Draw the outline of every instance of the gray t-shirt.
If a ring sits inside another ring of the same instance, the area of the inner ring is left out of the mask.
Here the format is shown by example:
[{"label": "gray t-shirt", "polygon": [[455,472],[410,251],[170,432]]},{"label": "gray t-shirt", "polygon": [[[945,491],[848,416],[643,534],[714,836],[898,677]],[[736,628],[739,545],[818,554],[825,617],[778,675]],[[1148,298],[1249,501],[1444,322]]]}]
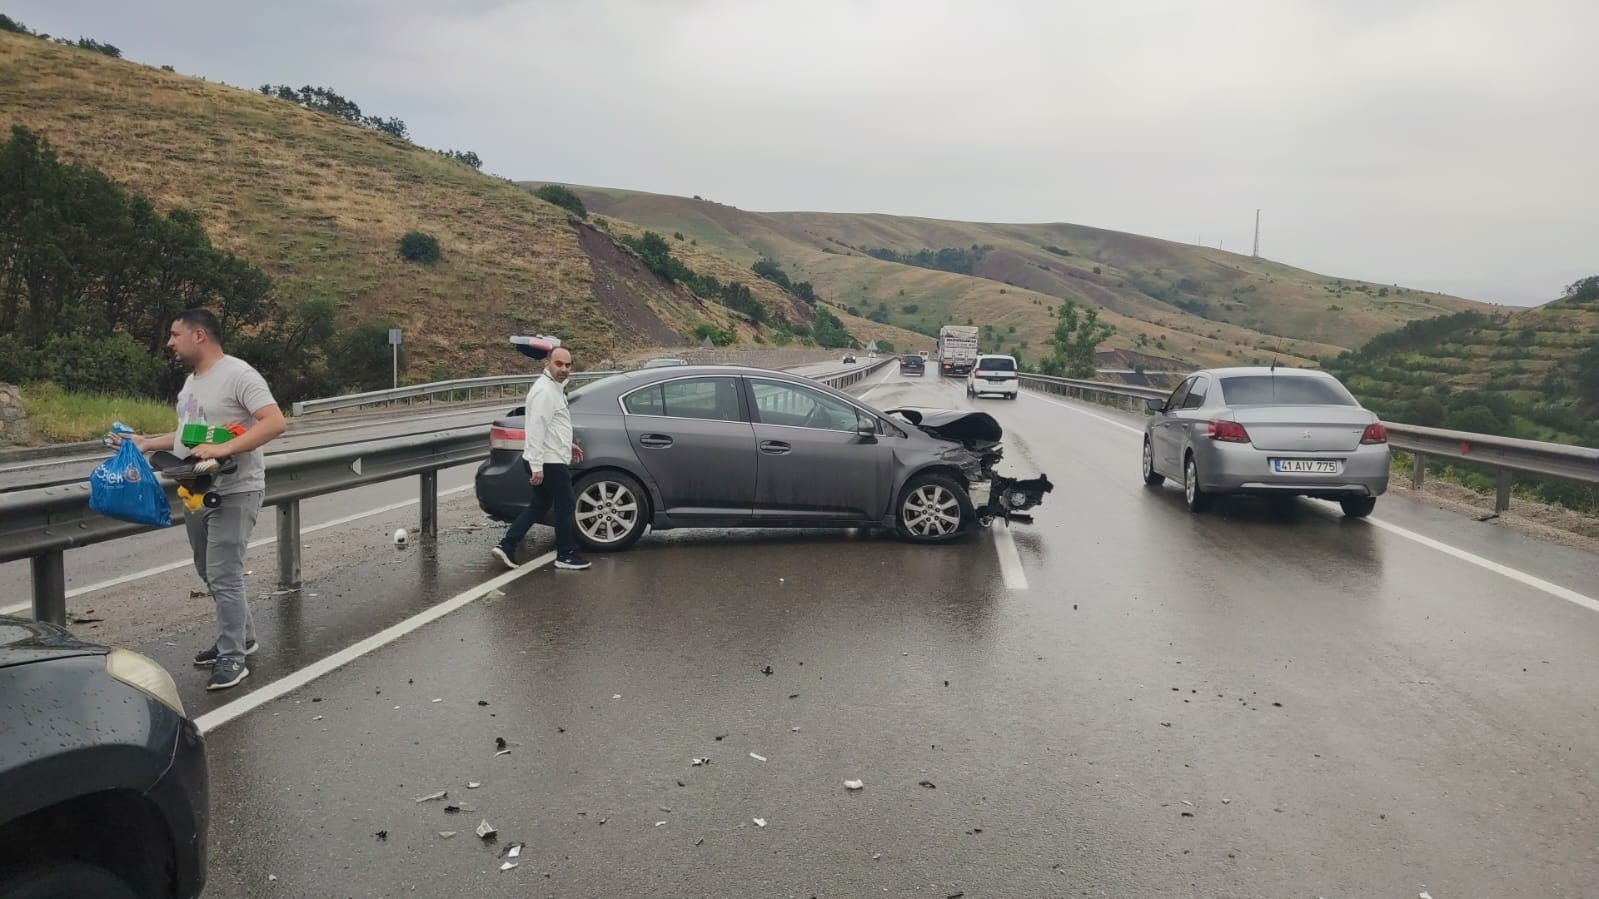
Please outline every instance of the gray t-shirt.
[{"label": "gray t-shirt", "polygon": [[[177,409],[179,437],[185,424],[195,422],[218,427],[237,423],[248,429],[256,424],[255,415],[260,409],[277,404],[264,378],[250,365],[237,357],[224,355],[202,375],[191,373],[179,394]],[[238,456],[236,472],[218,478],[216,492],[224,496],[265,490],[264,449],[259,448]],[[174,454],[186,458],[190,449],[175,441]]]}]

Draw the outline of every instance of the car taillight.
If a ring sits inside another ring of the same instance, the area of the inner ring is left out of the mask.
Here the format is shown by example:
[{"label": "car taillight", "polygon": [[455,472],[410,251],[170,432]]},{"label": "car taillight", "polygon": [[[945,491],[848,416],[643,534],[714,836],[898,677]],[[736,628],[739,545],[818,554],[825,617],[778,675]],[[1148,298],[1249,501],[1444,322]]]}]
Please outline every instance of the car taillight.
[{"label": "car taillight", "polygon": [[1361,438],[1360,443],[1365,445],[1384,444],[1388,443],[1388,437],[1386,429],[1384,425],[1380,423],[1373,423],[1365,428]]},{"label": "car taillight", "polygon": [[1236,422],[1212,420],[1207,423],[1207,435],[1210,439],[1223,442],[1249,443],[1250,439],[1245,428]]},{"label": "car taillight", "polygon": [[520,450],[524,448],[525,438],[525,431],[521,429],[491,426],[490,433],[490,441],[491,449],[497,449]]}]

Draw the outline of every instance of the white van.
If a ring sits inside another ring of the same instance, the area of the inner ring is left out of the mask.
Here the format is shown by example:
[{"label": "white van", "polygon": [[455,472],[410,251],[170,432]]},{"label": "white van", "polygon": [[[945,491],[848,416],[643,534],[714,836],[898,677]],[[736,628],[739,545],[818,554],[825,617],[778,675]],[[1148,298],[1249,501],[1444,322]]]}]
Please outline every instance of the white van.
[{"label": "white van", "polygon": [[996,395],[1013,400],[1017,397],[1019,389],[1019,376],[1016,361],[1012,355],[979,355],[968,377],[966,390],[968,397],[976,398],[988,394]]}]

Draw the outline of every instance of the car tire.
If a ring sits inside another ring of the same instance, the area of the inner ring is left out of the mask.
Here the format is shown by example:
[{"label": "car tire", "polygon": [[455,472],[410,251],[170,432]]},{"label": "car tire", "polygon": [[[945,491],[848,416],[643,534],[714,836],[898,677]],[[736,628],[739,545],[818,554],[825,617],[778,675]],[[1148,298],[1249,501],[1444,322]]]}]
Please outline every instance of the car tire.
[{"label": "car tire", "polygon": [[74,899],[78,897],[91,896],[97,899],[139,899],[140,893],[108,870],[91,864],[80,862],[65,862],[43,865],[9,875],[0,872],[0,897],[7,899]]},{"label": "car tire", "polygon": [[[901,536],[913,542],[924,543],[942,543],[956,538],[962,533],[974,514],[970,498],[965,488],[948,476],[940,474],[921,474],[913,477],[903,489],[896,505],[896,527]],[[956,520],[952,523],[948,520],[951,502]]]},{"label": "car tire", "polygon": [[1143,482],[1149,486],[1161,486],[1166,478],[1153,469],[1153,454],[1151,441],[1147,438],[1143,441],[1142,462]]},{"label": "car tire", "polygon": [[628,549],[643,535],[651,520],[649,498],[639,481],[631,476],[619,471],[603,470],[583,474],[573,487],[577,497],[576,539],[582,548],[592,552],[616,552]]},{"label": "car tire", "polygon": [[1213,495],[1203,490],[1198,483],[1197,464],[1191,452],[1185,457],[1184,466],[1184,488],[1186,504],[1192,513],[1202,513],[1208,510],[1212,504]]},{"label": "car tire", "polygon": [[1339,502],[1344,515],[1351,518],[1364,518],[1370,515],[1375,507],[1376,497],[1370,496],[1343,497]]}]

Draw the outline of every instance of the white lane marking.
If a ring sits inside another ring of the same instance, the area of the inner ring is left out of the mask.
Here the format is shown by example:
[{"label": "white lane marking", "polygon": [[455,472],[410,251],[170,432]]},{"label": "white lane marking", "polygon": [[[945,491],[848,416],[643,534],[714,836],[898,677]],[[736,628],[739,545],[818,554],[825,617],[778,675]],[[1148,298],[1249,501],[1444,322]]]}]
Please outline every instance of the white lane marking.
[{"label": "white lane marking", "polygon": [[890,374],[894,372],[894,367],[890,365],[882,378],[878,382],[856,397],[863,401],[873,392],[880,387],[884,385]]},{"label": "white lane marking", "polygon": [[1382,520],[1368,517],[1367,521],[1372,525],[1441,552],[1595,612],[1599,612],[1599,600],[1519,570],[1493,561]]},{"label": "white lane marking", "polygon": [[[100,590],[136,581],[182,568],[192,564],[192,559],[183,559],[70,590],[65,595],[68,599]],[[302,528],[302,535],[312,533],[373,516],[419,504],[420,499],[416,498],[372,509]],[[0,608],[0,614],[14,614],[31,608],[31,601]],[[253,541],[247,547],[252,549],[277,542],[274,535]],[[455,494],[471,489],[473,485],[464,485],[438,492],[441,497]]]},{"label": "white lane marking", "polygon": [[431,607],[329,656],[296,671],[234,701],[218,707],[194,719],[200,733],[205,734],[301,687],[452,612],[464,607],[489,593],[553,562],[557,554],[552,551]]},{"label": "white lane marking", "polygon": [[1029,392],[1023,395],[1062,407],[1094,419],[1104,422],[1133,433],[1142,434],[1143,430],[1109,418],[1089,412],[1075,405],[1066,403],[1042,396],[1036,393]]},{"label": "white lane marking", "polygon": [[1013,536],[1007,526],[997,521],[991,528],[999,558],[1003,579],[1007,588],[1014,590],[1028,590],[1028,583]]},{"label": "white lane marking", "polygon": [[[1374,526],[1399,536],[1482,568],[1592,611],[1599,612],[1599,600],[1535,576],[1382,520],[1368,517],[1367,521]],[[1085,411],[1074,406],[1034,394],[1029,394],[1038,399],[1058,405],[1135,433],[1143,433],[1140,429]]]}]

